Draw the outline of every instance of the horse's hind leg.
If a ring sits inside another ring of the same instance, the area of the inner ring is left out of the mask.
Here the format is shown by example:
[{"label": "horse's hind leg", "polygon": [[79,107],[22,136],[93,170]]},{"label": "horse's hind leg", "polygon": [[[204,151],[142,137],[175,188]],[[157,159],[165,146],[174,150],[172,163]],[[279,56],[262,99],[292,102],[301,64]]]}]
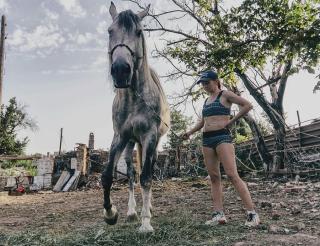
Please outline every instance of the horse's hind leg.
[{"label": "horse's hind leg", "polygon": [[153,228],[150,223],[151,219],[151,199],[152,195],[151,191],[152,179],[152,174],[154,161],[154,157],[156,149],[157,143],[158,143],[156,134],[149,134],[144,140],[142,146],[143,151],[142,152],[142,159],[143,165],[142,172],[140,178],[141,187],[142,195],[143,205],[141,213],[142,223],[141,227],[139,229],[140,232],[152,232]]},{"label": "horse's hind leg", "polygon": [[114,135],[114,136],[111,147],[110,152],[108,164],[106,165],[102,174],[102,183],[104,191],[104,218],[107,224],[113,225],[116,224],[118,217],[118,213],[116,208],[112,203],[110,197],[110,192],[113,180],[113,174],[115,165],[118,161],[122,152],[125,147],[126,143],[125,139],[121,139],[119,135]]},{"label": "horse's hind leg", "polygon": [[127,172],[129,179],[129,196],[128,207],[127,218],[127,222],[134,222],[138,220],[138,218],[137,213],[135,209],[136,207],[136,203],[134,195],[134,187],[135,177],[136,171],[133,164],[133,159],[132,155],[135,143],[134,141],[129,141],[126,147],[125,152],[125,159],[127,166]]}]

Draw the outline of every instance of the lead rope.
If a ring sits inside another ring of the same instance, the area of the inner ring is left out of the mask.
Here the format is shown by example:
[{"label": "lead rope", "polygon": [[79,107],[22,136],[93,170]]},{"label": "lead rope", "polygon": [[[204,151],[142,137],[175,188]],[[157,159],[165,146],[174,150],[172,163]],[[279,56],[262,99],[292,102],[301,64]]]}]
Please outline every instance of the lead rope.
[{"label": "lead rope", "polygon": [[[162,119],[154,109],[153,107],[149,105],[139,93],[135,90],[134,91],[135,95],[140,98],[147,107],[148,108],[149,108],[158,119],[169,129],[170,128],[167,123],[162,120]],[[171,130],[171,131],[177,138],[181,139],[181,137],[175,133],[175,132]]]},{"label": "lead rope", "polygon": [[[168,124],[162,120],[160,116],[157,113],[152,106],[150,106],[138,92],[134,90],[135,95],[141,99],[144,103],[153,113],[159,120],[169,128]],[[181,136],[177,135],[174,131],[171,130],[171,131],[178,139],[182,139]],[[208,171],[206,169],[199,166],[198,166],[194,169],[199,169],[204,171]],[[179,141],[178,146],[181,146],[181,144]],[[187,150],[190,151],[190,149]]]}]

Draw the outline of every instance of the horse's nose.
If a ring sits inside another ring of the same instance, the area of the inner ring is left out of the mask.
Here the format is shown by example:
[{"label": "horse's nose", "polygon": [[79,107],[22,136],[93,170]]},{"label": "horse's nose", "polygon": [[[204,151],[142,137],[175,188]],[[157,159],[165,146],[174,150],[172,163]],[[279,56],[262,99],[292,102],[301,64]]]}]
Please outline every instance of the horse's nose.
[{"label": "horse's nose", "polygon": [[131,69],[130,65],[126,62],[122,61],[117,61],[113,63],[111,67],[111,74],[114,76],[126,74],[130,74],[131,70]]}]

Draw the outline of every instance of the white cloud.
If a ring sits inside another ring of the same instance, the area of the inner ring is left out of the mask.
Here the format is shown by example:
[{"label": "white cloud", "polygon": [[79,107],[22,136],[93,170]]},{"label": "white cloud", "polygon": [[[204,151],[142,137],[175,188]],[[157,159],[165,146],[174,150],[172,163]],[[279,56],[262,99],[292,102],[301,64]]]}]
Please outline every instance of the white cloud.
[{"label": "white cloud", "polygon": [[102,14],[103,15],[109,12],[108,7],[106,5],[102,5],[100,8],[100,12],[99,10],[100,14]]},{"label": "white cloud", "polygon": [[79,45],[82,45],[87,44],[93,40],[95,39],[95,35],[94,35],[91,33],[87,33],[89,32],[82,34],[80,34],[78,35],[77,40],[76,40]]},{"label": "white cloud", "polygon": [[52,74],[54,72],[51,70],[43,70],[42,69],[41,74],[48,75]]},{"label": "white cloud", "polygon": [[46,8],[44,8],[45,13],[48,18],[52,20],[56,20],[59,19],[59,14],[50,10]]},{"label": "white cloud", "polygon": [[[41,55],[51,53],[52,50],[58,47],[66,41],[59,29],[56,25],[49,24],[47,25],[39,25],[33,31],[26,30],[20,27],[17,28],[8,39],[8,44],[15,49],[23,52],[36,51],[37,54]],[[38,50],[42,48],[42,51]]]},{"label": "white cloud", "polygon": [[72,16],[76,18],[78,18],[85,17],[87,13],[86,12],[82,7],[79,2],[79,0],[57,0],[59,4],[61,4],[68,13]]},{"label": "white cloud", "polygon": [[93,46],[89,48],[93,49],[100,49],[104,47],[105,47],[105,43],[103,39],[102,39],[95,33],[90,33],[88,32],[82,33],[77,32],[72,34],[70,32],[68,35],[68,41],[70,41],[67,48],[70,49],[76,49],[80,47],[78,46],[82,46],[83,47],[87,45],[89,47],[90,45]]},{"label": "white cloud", "polygon": [[93,68],[106,67],[107,65],[107,55],[102,55],[104,56],[98,56],[96,60],[92,63],[91,67]]},{"label": "white cloud", "polygon": [[10,7],[8,1],[6,0],[0,0],[0,9],[7,13]]},{"label": "white cloud", "polygon": [[107,21],[103,21],[99,22],[97,27],[96,29],[99,34],[105,34],[107,33],[106,29],[107,31]]},{"label": "white cloud", "polygon": [[46,19],[48,19],[52,21],[55,21],[59,19],[60,15],[58,13],[51,10],[50,7],[47,7],[47,3],[46,2],[42,2],[41,4],[41,8],[42,8],[46,17]]},{"label": "white cloud", "polygon": [[72,74],[96,73],[104,73],[107,71],[108,63],[107,56],[105,55],[98,55],[96,59],[87,63],[83,63],[76,65],[66,67],[55,70],[43,70],[40,72],[44,75],[59,74],[59,75]]}]

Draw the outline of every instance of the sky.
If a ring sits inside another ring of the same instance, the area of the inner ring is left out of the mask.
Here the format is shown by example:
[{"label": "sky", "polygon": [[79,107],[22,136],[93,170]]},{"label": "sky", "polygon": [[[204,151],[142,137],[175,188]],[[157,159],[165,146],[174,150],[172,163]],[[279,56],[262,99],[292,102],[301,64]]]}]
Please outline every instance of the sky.
[{"label": "sky", "polygon": [[[95,136],[95,147],[105,149],[110,147],[113,135],[111,110],[114,93],[108,73],[107,54],[107,28],[111,23],[111,18],[108,11],[111,0],[0,0],[0,13],[6,15],[7,21],[7,37],[5,47],[5,64],[3,92],[3,103],[6,104],[10,98],[15,97],[22,104],[26,105],[28,114],[37,122],[38,130],[33,132],[23,130],[18,133],[20,137],[28,136],[30,140],[26,150],[26,154],[54,152],[58,150],[59,142],[60,128],[63,128],[63,137],[62,150],[73,150],[76,143],[88,143],[89,133],[93,132]],[[319,93],[313,94],[312,89],[316,82],[315,76],[305,73],[301,73],[289,79],[284,103],[288,124],[297,124],[296,110],[299,110],[302,121],[320,117],[319,98]],[[148,49],[149,63],[161,75],[165,75],[171,68],[169,64],[159,59],[152,58],[151,53],[155,46],[160,47],[164,44],[158,34],[146,35]],[[178,91],[182,91],[183,87],[176,81],[162,81],[165,92],[169,96]],[[127,9],[137,10],[136,6],[132,3],[119,0],[113,0],[119,11]],[[171,7],[162,0],[142,0],[143,4],[150,3],[157,10]],[[184,111],[187,115],[196,116],[190,106]],[[255,117],[259,117],[259,109],[256,105],[254,112]],[[226,1],[231,5],[239,1]],[[253,102],[251,97],[245,94],[248,99]],[[180,23],[185,26],[190,23]]]}]

